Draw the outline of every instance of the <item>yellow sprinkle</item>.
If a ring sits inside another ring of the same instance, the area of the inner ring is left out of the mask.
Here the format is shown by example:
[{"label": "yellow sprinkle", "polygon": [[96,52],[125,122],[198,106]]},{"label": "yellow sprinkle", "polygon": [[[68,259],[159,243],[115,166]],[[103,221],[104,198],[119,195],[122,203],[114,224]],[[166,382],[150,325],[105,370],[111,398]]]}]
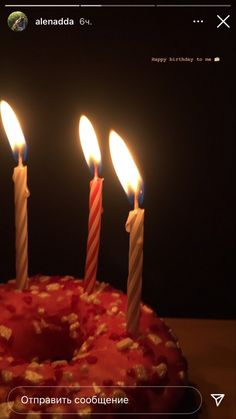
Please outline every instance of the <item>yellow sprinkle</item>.
[{"label": "yellow sprinkle", "polygon": [[32,361],[28,366],[28,367],[38,369],[42,368],[42,364],[40,364],[36,361]]},{"label": "yellow sprinkle", "polygon": [[42,333],[42,329],[39,322],[35,320],[32,322],[33,326],[34,329],[36,334],[40,334]]},{"label": "yellow sprinkle", "polygon": [[63,323],[67,322],[68,320],[68,316],[62,316],[61,321]]},{"label": "yellow sprinkle", "polygon": [[13,377],[13,373],[11,371],[7,370],[2,370],[1,373],[2,378],[5,383],[9,382],[11,381]]},{"label": "yellow sprinkle", "polygon": [[134,368],[138,381],[147,381],[148,377],[147,378],[147,373],[145,367],[142,365],[136,365]]},{"label": "yellow sprinkle", "polygon": [[116,346],[119,351],[125,350],[130,348],[133,343],[133,340],[131,338],[127,337],[128,338],[125,338],[117,343]]},{"label": "yellow sprinkle", "polygon": [[87,352],[88,347],[88,343],[85,341],[81,346],[79,350],[78,354],[82,354],[86,352]]},{"label": "yellow sprinkle", "polygon": [[12,329],[10,329],[10,328],[3,325],[0,325],[0,336],[4,339],[8,341],[10,338],[12,334]]},{"label": "yellow sprinkle", "polygon": [[114,314],[116,314],[119,310],[117,306],[113,306],[111,309],[111,312]]},{"label": "yellow sprinkle", "polygon": [[73,331],[79,328],[80,325],[79,322],[77,322],[70,324],[70,328],[69,326],[70,331]]},{"label": "yellow sprinkle", "polygon": [[12,410],[11,410],[13,407],[14,401],[12,402],[6,402],[0,403],[0,417],[4,419],[8,419],[9,418],[11,413],[12,413]]},{"label": "yellow sprinkle", "polygon": [[118,299],[114,301],[110,304],[111,307],[120,305],[122,302],[120,299]]},{"label": "yellow sprinkle", "polygon": [[36,285],[31,285],[30,288],[30,290],[37,290],[40,288]]},{"label": "yellow sprinkle", "polygon": [[46,292],[41,292],[37,295],[41,298],[46,298],[50,296],[50,294]]},{"label": "yellow sprinkle", "polygon": [[52,362],[52,366],[54,367],[64,365],[68,365],[68,362],[65,360],[60,360]]},{"label": "yellow sprinkle", "polygon": [[176,342],[171,341],[167,341],[165,344],[165,345],[167,348],[171,348],[176,349],[177,347],[175,343]]},{"label": "yellow sprinkle", "polygon": [[158,335],[150,333],[150,334],[147,335],[147,336],[150,341],[156,345],[160,344],[162,341],[162,340]]},{"label": "yellow sprinkle", "polygon": [[60,289],[61,288],[60,284],[56,283],[50,283],[52,284],[48,284],[46,287],[47,291],[55,291]]},{"label": "yellow sprinkle", "polygon": [[93,382],[92,384],[95,394],[99,394],[101,392],[101,388],[95,383],[97,382]]},{"label": "yellow sprinkle", "polygon": [[167,372],[167,365],[164,363],[159,363],[161,364],[152,367],[152,370],[157,373],[160,378],[164,378]]},{"label": "yellow sprinkle", "polygon": [[73,323],[78,319],[78,315],[75,313],[71,313],[71,314],[67,316],[67,320],[69,324],[70,322],[70,324]]},{"label": "yellow sprinkle", "polygon": [[65,282],[69,280],[69,279],[73,279],[74,278],[70,276],[66,276],[62,278],[61,277],[61,282]]},{"label": "yellow sprinkle", "polygon": [[25,373],[24,378],[29,381],[33,383],[34,384],[38,384],[43,381],[43,376],[34,371],[28,370],[26,370]]},{"label": "yellow sprinkle", "polygon": [[38,307],[38,314],[42,315],[43,314],[45,313],[45,309],[42,307]]},{"label": "yellow sprinkle", "polygon": [[123,381],[118,381],[117,380],[116,385],[121,386],[125,386],[125,382]]},{"label": "yellow sprinkle", "polygon": [[96,305],[100,305],[101,303],[101,301],[97,298],[96,297],[93,301],[94,304]]},{"label": "yellow sprinkle", "polygon": [[104,333],[108,330],[107,325],[104,323],[103,323],[99,325],[96,331],[95,335],[98,336]]},{"label": "yellow sprinkle", "polygon": [[143,304],[142,309],[145,313],[149,314],[153,313],[153,310],[149,307],[145,305],[144,306]]},{"label": "yellow sprinkle", "polygon": [[179,371],[178,375],[181,380],[184,381],[185,381],[186,377],[186,373],[183,371]]},{"label": "yellow sprinkle", "polygon": [[50,276],[41,276],[39,279],[40,282],[45,283],[43,282],[48,282],[50,278]]},{"label": "yellow sprinkle", "polygon": [[37,362],[38,363],[39,362],[39,358],[36,356],[37,357],[33,357],[31,360],[31,362]]},{"label": "yellow sprinkle", "polygon": [[132,346],[131,344],[131,349],[134,350],[139,348],[139,343],[137,342],[133,342]]}]

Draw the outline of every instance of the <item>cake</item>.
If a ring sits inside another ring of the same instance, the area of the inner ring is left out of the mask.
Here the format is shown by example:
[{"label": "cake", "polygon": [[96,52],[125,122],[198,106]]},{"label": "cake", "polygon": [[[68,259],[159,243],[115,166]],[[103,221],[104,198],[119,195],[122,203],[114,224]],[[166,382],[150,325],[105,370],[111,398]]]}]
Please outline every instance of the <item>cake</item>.
[{"label": "cake", "polygon": [[140,331],[136,339],[126,333],[126,295],[105,283],[97,283],[94,292],[89,295],[84,291],[83,281],[69,276],[62,277],[37,275],[29,279],[29,289],[22,291],[17,290],[14,279],[0,286],[0,419],[20,417],[30,419],[39,419],[45,417],[40,413],[47,413],[47,418],[58,418],[89,417],[90,413],[100,413],[99,418],[108,418],[117,417],[112,413],[144,413],[168,413],[175,410],[184,392],[182,387],[186,382],[187,366],[178,342],[171,329],[145,304],[141,304]]}]

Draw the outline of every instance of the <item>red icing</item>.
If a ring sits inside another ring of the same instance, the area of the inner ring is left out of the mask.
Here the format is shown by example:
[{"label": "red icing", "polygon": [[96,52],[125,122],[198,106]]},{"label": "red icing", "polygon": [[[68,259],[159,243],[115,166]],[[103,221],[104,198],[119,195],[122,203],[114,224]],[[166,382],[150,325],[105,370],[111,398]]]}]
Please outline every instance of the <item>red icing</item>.
[{"label": "red icing", "polygon": [[90,364],[95,364],[98,360],[96,356],[90,355],[86,357],[85,360]]},{"label": "red icing", "polygon": [[[131,401],[128,408],[132,411],[145,408],[152,412],[168,412],[175,408],[181,393],[169,387],[161,391],[146,389],[139,389],[139,385],[159,385],[171,386],[184,385],[180,378],[187,369],[187,364],[179,347],[173,347],[175,340],[171,335],[167,326],[149,309],[141,309],[140,328],[140,335],[131,341],[133,346],[119,349],[120,342],[128,339],[125,324],[126,296],[109,286],[98,284],[93,294],[89,296],[84,292],[82,281],[73,278],[47,277],[36,276],[30,279],[29,289],[18,293],[13,282],[0,286],[0,299],[3,303],[0,314],[0,403],[5,402],[10,388],[17,386],[23,387],[40,385],[67,386],[80,385],[81,389],[74,389],[74,396],[78,393],[80,397],[90,397],[94,395],[92,388],[81,388],[84,386],[107,386],[101,390],[111,397],[115,388],[108,386],[118,386],[122,391],[122,385],[137,386],[129,395]],[[162,377],[154,367],[164,363],[168,368]],[[62,408],[69,412],[76,412],[80,407],[71,405]],[[60,395],[61,387],[54,387],[51,396]],[[50,412],[50,406],[41,406],[41,412]],[[93,404],[92,409],[96,412],[100,407]],[[26,409],[30,410],[28,404]]]},{"label": "red icing", "polygon": [[27,304],[31,304],[32,302],[32,297],[28,295],[24,296],[22,297],[24,298],[22,298],[25,303]]}]

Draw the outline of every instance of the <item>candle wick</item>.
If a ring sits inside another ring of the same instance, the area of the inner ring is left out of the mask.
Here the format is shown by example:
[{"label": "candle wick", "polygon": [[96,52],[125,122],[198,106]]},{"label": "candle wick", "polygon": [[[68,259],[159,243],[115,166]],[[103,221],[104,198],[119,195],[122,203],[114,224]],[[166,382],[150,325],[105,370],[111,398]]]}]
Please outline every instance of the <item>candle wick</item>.
[{"label": "candle wick", "polygon": [[98,168],[97,164],[94,164],[94,178],[98,178]]},{"label": "candle wick", "polygon": [[22,166],[23,163],[22,158],[22,153],[20,149],[18,152],[18,166]]},{"label": "candle wick", "polygon": [[134,209],[138,209],[139,207],[138,197],[138,193],[136,192],[134,196]]}]

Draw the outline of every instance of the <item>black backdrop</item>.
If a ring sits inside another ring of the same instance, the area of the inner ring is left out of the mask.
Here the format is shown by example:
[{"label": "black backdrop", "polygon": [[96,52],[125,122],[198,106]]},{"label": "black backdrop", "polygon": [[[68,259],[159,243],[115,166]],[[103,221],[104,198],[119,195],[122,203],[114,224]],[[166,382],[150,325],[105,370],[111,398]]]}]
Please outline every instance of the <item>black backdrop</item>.
[{"label": "black backdrop", "polygon": [[[113,128],[124,138],[134,154],[145,182],[144,208],[146,209],[143,284],[143,299],[157,309],[162,316],[233,317],[233,274],[231,270],[233,235],[232,207],[233,197],[232,165],[233,137],[232,92],[232,46],[228,29],[217,30],[216,10],[204,9],[120,9],[116,8],[64,9],[24,9],[29,19],[29,27],[23,33],[14,33],[6,26],[6,18],[13,9],[1,8],[1,32],[0,96],[13,106],[21,122],[28,146],[28,183],[31,195],[28,201],[29,229],[29,274],[71,274],[82,277],[84,267],[87,229],[89,184],[90,174],[78,142],[78,123],[81,113],[87,114],[95,126],[102,150],[104,186],[103,202],[104,206],[98,278],[125,290],[127,274],[128,236],[124,227],[130,205],[112,167],[108,146],[109,129]],[[3,282],[14,276],[14,217],[12,172],[15,163],[1,125],[0,138],[0,277]],[[221,61],[217,63],[180,63],[158,64],[151,61],[151,56],[206,57],[220,56]],[[76,27],[35,27],[34,20],[40,17],[63,17],[75,17]],[[78,23],[80,17],[90,18],[94,25],[81,27]],[[204,25],[193,24],[192,19],[204,16]]]}]

